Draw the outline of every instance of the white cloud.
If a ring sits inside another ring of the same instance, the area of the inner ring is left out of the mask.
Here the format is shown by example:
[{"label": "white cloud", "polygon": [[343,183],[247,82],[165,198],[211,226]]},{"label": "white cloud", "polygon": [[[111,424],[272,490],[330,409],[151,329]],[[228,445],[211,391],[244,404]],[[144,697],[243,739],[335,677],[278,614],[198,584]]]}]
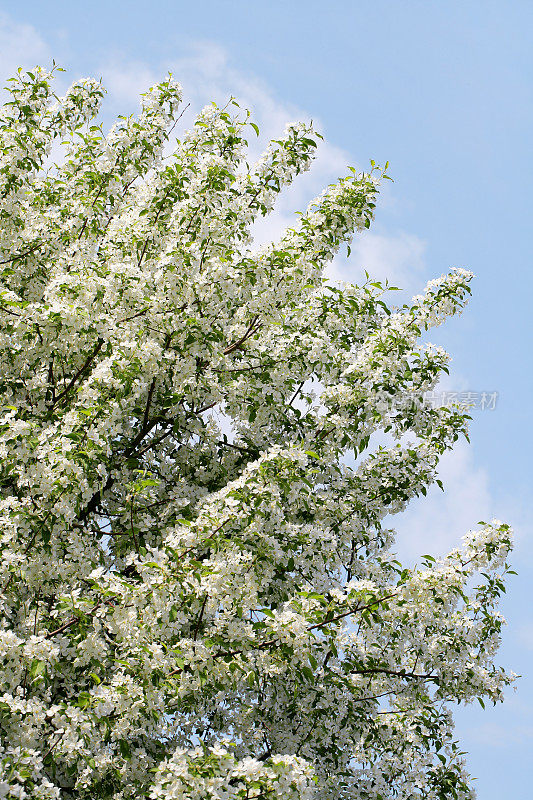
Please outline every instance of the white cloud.
[{"label": "white cloud", "polygon": [[366,269],[372,278],[382,281],[386,280],[411,294],[420,291],[426,280],[426,266],[424,258],[426,246],[425,242],[416,235],[400,231],[396,234],[376,233],[371,231],[355,239],[351,249],[350,259],[337,258],[332,268],[332,276],[338,280],[358,282]]},{"label": "white cloud", "polygon": [[523,746],[533,738],[533,726],[526,724],[511,724],[485,723],[481,725],[463,728],[462,733],[464,739],[467,734],[469,744],[477,744],[489,749],[499,749],[519,746]]},{"label": "white cloud", "polygon": [[521,645],[526,649],[533,651],[533,623],[527,623],[522,625],[517,629],[516,633],[516,637]]},{"label": "white cloud", "polygon": [[113,113],[127,114],[136,112],[140,104],[140,94],[159,81],[164,76],[160,73],[155,71],[144,62],[136,61],[125,62],[114,59],[102,66],[98,72],[102,78],[103,84],[107,92],[106,107],[110,106]]},{"label": "white cloud", "polygon": [[458,441],[453,450],[444,454],[439,464],[439,476],[443,483],[444,491],[434,484],[428,491],[427,496],[413,500],[407,510],[401,514],[390,518],[390,524],[394,526],[398,533],[396,550],[404,560],[418,560],[421,554],[442,555],[460,544],[461,537],[469,530],[475,528],[480,520],[489,520],[494,516],[487,472],[482,468],[475,465],[473,449],[466,441]]},{"label": "white cloud", "polygon": [[19,66],[30,68],[38,64],[47,65],[51,63],[50,48],[32,25],[17,23],[6,14],[0,12],[0,78],[2,85],[6,79],[14,75]]}]

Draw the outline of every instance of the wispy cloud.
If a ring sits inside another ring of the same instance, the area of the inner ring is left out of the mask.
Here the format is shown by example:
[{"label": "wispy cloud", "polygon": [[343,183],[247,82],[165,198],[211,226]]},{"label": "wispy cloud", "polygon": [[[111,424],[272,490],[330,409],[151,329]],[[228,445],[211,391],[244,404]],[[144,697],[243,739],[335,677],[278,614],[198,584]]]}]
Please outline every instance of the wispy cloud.
[{"label": "wispy cloud", "polygon": [[19,23],[6,14],[0,12],[0,81],[3,85],[6,79],[12,76],[20,65],[24,68],[30,68],[38,64],[49,65],[51,61],[50,49],[48,45],[35,28],[29,24]]},{"label": "wispy cloud", "polygon": [[481,745],[485,748],[495,749],[499,750],[512,747],[515,748],[518,746],[530,749],[533,736],[533,725],[523,724],[517,724],[511,725],[506,722],[505,724],[487,723],[467,728],[468,738],[471,743]]},{"label": "wispy cloud", "polygon": [[516,637],[521,645],[528,650],[533,651],[533,622],[532,622],[521,625],[516,632]]},{"label": "wispy cloud", "polygon": [[371,231],[355,239],[352,247],[350,258],[337,258],[332,268],[332,276],[338,280],[358,282],[365,270],[374,278],[382,281],[386,279],[412,294],[421,290],[426,280],[425,242],[416,235],[404,232],[386,234]]},{"label": "wispy cloud", "polygon": [[464,441],[459,441],[452,451],[445,453],[440,462],[438,473],[444,487],[444,491],[435,485],[429,488],[427,496],[413,500],[406,511],[392,518],[391,523],[398,532],[396,548],[402,558],[410,561],[419,558],[421,554],[442,555],[460,544],[461,537],[469,530],[475,528],[480,520],[488,520],[494,516],[487,472],[484,468],[475,465],[473,446]]}]

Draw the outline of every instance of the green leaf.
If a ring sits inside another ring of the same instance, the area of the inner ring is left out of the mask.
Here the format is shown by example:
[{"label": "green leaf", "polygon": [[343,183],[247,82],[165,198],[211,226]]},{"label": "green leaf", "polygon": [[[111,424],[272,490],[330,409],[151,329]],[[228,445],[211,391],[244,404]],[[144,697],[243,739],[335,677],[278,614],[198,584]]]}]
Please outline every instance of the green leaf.
[{"label": "green leaf", "polygon": [[32,662],[30,669],[30,677],[35,678],[42,676],[46,673],[46,662],[35,658]]},{"label": "green leaf", "polygon": [[131,759],[131,747],[127,740],[121,739],[119,742],[119,746],[120,752],[123,757],[127,759]]}]

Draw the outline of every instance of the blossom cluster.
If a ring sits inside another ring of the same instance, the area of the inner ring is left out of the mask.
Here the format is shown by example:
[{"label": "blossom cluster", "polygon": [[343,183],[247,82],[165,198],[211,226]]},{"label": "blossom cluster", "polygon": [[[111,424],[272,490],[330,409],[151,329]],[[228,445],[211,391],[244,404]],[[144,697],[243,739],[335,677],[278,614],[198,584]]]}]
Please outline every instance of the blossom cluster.
[{"label": "blossom cluster", "polygon": [[[385,523],[436,480],[439,459],[468,428],[462,407],[431,408],[421,401],[448,366],[445,351],[419,342],[424,331],[463,309],[472,274],[453,269],[400,309],[387,307],[387,287],[369,279],[360,286],[328,284],[323,271],[339,249],[370,227],[383,170],[350,174],[325,190],[277,243],[254,249],[253,221],[271,211],[280,190],[311,165],[318,137],[310,124],[292,124],[256,164],[247,164],[247,138],[257,127],[234,101],[222,108],[211,103],[176,141],[170,135],[180,115],[181,88],[170,76],[144,95],[138,117],[121,118],[106,136],[95,121],[104,89],[95,81],[76,82],[62,98],[53,92],[53,75],[40,68],[14,77],[0,117],[0,797],[22,800],[163,798],[366,800],[472,798],[468,775],[453,733],[452,703],[501,699],[512,678],[493,663],[504,621],[496,608],[506,573],[512,533],[504,522],[480,523],[451,554],[407,570],[393,552],[394,532]],[[391,431],[394,444],[373,449],[372,435]],[[62,142],[63,162],[51,163],[53,142]]]}]

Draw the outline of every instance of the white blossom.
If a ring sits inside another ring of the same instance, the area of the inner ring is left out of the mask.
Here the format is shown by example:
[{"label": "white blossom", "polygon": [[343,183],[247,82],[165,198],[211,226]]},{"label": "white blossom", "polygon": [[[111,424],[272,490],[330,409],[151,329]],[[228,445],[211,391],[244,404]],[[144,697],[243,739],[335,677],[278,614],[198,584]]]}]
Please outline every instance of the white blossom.
[{"label": "white blossom", "polygon": [[[394,532],[383,523],[434,482],[440,457],[466,430],[467,418],[460,407],[429,409],[420,401],[448,366],[443,348],[419,343],[422,333],[464,307],[472,274],[459,268],[435,280],[401,309],[388,308],[387,287],[369,279],[361,286],[327,284],[323,270],[342,246],[371,225],[383,170],[350,174],[322,192],[277,243],[254,249],[253,220],[272,211],[278,192],[311,165],[318,135],[308,123],[290,124],[254,166],[247,166],[246,138],[256,127],[235,104],[206,106],[189,130],[173,143],[169,134],[179,116],[182,89],[170,76],[143,95],[139,117],[121,118],[106,136],[95,123],[104,88],[91,79],[74,84],[62,99],[53,93],[53,75],[40,69],[16,75],[0,117],[0,471],[0,606],[0,798],[133,798],[329,800],[412,800],[473,797],[461,751],[454,740],[451,704],[500,699],[514,677],[493,664],[504,620],[497,610],[512,541],[509,526],[495,519],[466,534],[461,548],[407,570],[394,558]],[[372,451],[369,437],[382,430],[393,432],[393,445]],[[65,160],[50,166],[51,145],[63,141]]]}]

